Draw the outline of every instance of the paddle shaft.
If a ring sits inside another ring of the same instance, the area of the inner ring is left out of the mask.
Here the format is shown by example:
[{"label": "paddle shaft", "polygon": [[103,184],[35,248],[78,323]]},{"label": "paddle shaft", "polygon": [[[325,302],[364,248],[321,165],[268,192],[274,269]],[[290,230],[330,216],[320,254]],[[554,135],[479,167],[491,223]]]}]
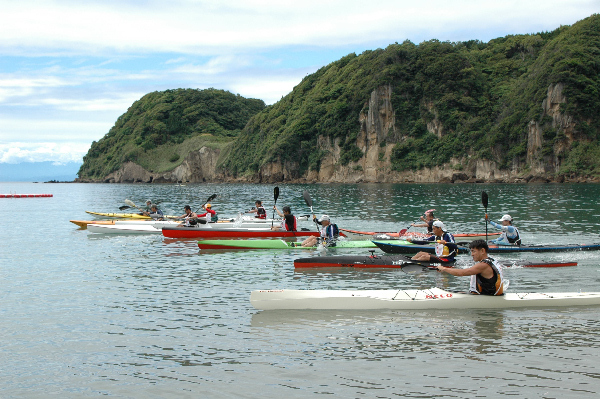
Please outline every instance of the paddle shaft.
[{"label": "paddle shaft", "polygon": [[279,187],[276,186],[274,189],[274,206],[272,218],[272,226],[270,227],[273,227],[274,223],[275,208],[276,204],[279,194]]}]

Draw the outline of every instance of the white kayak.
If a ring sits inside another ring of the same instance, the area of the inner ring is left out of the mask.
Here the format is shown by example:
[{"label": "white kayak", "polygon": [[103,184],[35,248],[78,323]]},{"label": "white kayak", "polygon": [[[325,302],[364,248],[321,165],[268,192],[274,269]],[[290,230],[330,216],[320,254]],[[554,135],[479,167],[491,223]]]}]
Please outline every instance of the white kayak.
[{"label": "white kayak", "polygon": [[[109,234],[162,234],[162,227],[171,227],[180,225],[183,221],[151,221],[153,220],[139,221],[127,220],[123,221],[115,220],[111,224],[97,223],[87,223],[87,230],[92,233]],[[248,221],[238,222],[221,222],[201,224],[197,224],[196,229],[223,229],[246,228],[259,229],[261,228],[270,230],[271,223]]]},{"label": "white kayak", "polygon": [[345,290],[259,290],[251,292],[250,301],[255,308],[262,310],[293,309],[351,310],[372,309],[423,310],[432,309],[495,309],[537,307],[562,307],[600,305],[600,292],[578,293],[509,293],[499,296],[476,295],[446,291],[438,288],[417,290],[361,290],[357,291]]},{"label": "white kayak", "polygon": [[160,225],[155,226],[152,224],[116,224],[112,225],[98,224],[88,224],[87,229],[90,233],[107,234],[162,234],[162,226]]}]

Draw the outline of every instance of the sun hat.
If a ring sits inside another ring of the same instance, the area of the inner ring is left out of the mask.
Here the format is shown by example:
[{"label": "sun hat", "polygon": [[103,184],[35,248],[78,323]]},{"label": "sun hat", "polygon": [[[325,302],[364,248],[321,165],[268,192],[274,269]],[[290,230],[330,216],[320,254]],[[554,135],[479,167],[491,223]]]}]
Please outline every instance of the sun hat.
[{"label": "sun hat", "polygon": [[510,215],[506,214],[500,219],[498,220],[501,221],[511,221],[512,223],[512,217]]},{"label": "sun hat", "polygon": [[433,227],[437,227],[441,229],[442,231],[446,231],[445,227],[442,221],[437,220],[435,221],[434,221],[432,225]]}]

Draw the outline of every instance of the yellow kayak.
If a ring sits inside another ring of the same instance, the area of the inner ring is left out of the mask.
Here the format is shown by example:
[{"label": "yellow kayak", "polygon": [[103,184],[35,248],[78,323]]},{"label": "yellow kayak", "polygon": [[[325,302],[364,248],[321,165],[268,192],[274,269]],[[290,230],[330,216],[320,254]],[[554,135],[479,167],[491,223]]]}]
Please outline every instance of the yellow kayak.
[{"label": "yellow kayak", "polygon": [[96,212],[86,211],[86,213],[91,214],[96,216],[109,217],[119,218],[140,219],[151,219],[149,216],[141,215],[137,213],[106,213]]}]

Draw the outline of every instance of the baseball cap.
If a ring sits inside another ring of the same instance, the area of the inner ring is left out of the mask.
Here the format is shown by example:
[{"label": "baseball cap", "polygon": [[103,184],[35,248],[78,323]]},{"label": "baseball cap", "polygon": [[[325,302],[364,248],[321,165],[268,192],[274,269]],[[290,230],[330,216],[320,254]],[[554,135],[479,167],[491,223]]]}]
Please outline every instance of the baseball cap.
[{"label": "baseball cap", "polygon": [[206,208],[211,208],[211,204],[206,204]]},{"label": "baseball cap", "polygon": [[322,214],[321,221],[327,220],[328,221],[330,221],[330,217],[329,216],[324,214],[323,216]]},{"label": "baseball cap", "polygon": [[446,231],[444,224],[440,221],[438,220],[433,222],[432,226],[437,227],[443,230],[444,231]]},{"label": "baseball cap", "polygon": [[512,223],[512,217],[510,215],[506,214],[500,219],[498,220],[501,221],[511,221]]}]

